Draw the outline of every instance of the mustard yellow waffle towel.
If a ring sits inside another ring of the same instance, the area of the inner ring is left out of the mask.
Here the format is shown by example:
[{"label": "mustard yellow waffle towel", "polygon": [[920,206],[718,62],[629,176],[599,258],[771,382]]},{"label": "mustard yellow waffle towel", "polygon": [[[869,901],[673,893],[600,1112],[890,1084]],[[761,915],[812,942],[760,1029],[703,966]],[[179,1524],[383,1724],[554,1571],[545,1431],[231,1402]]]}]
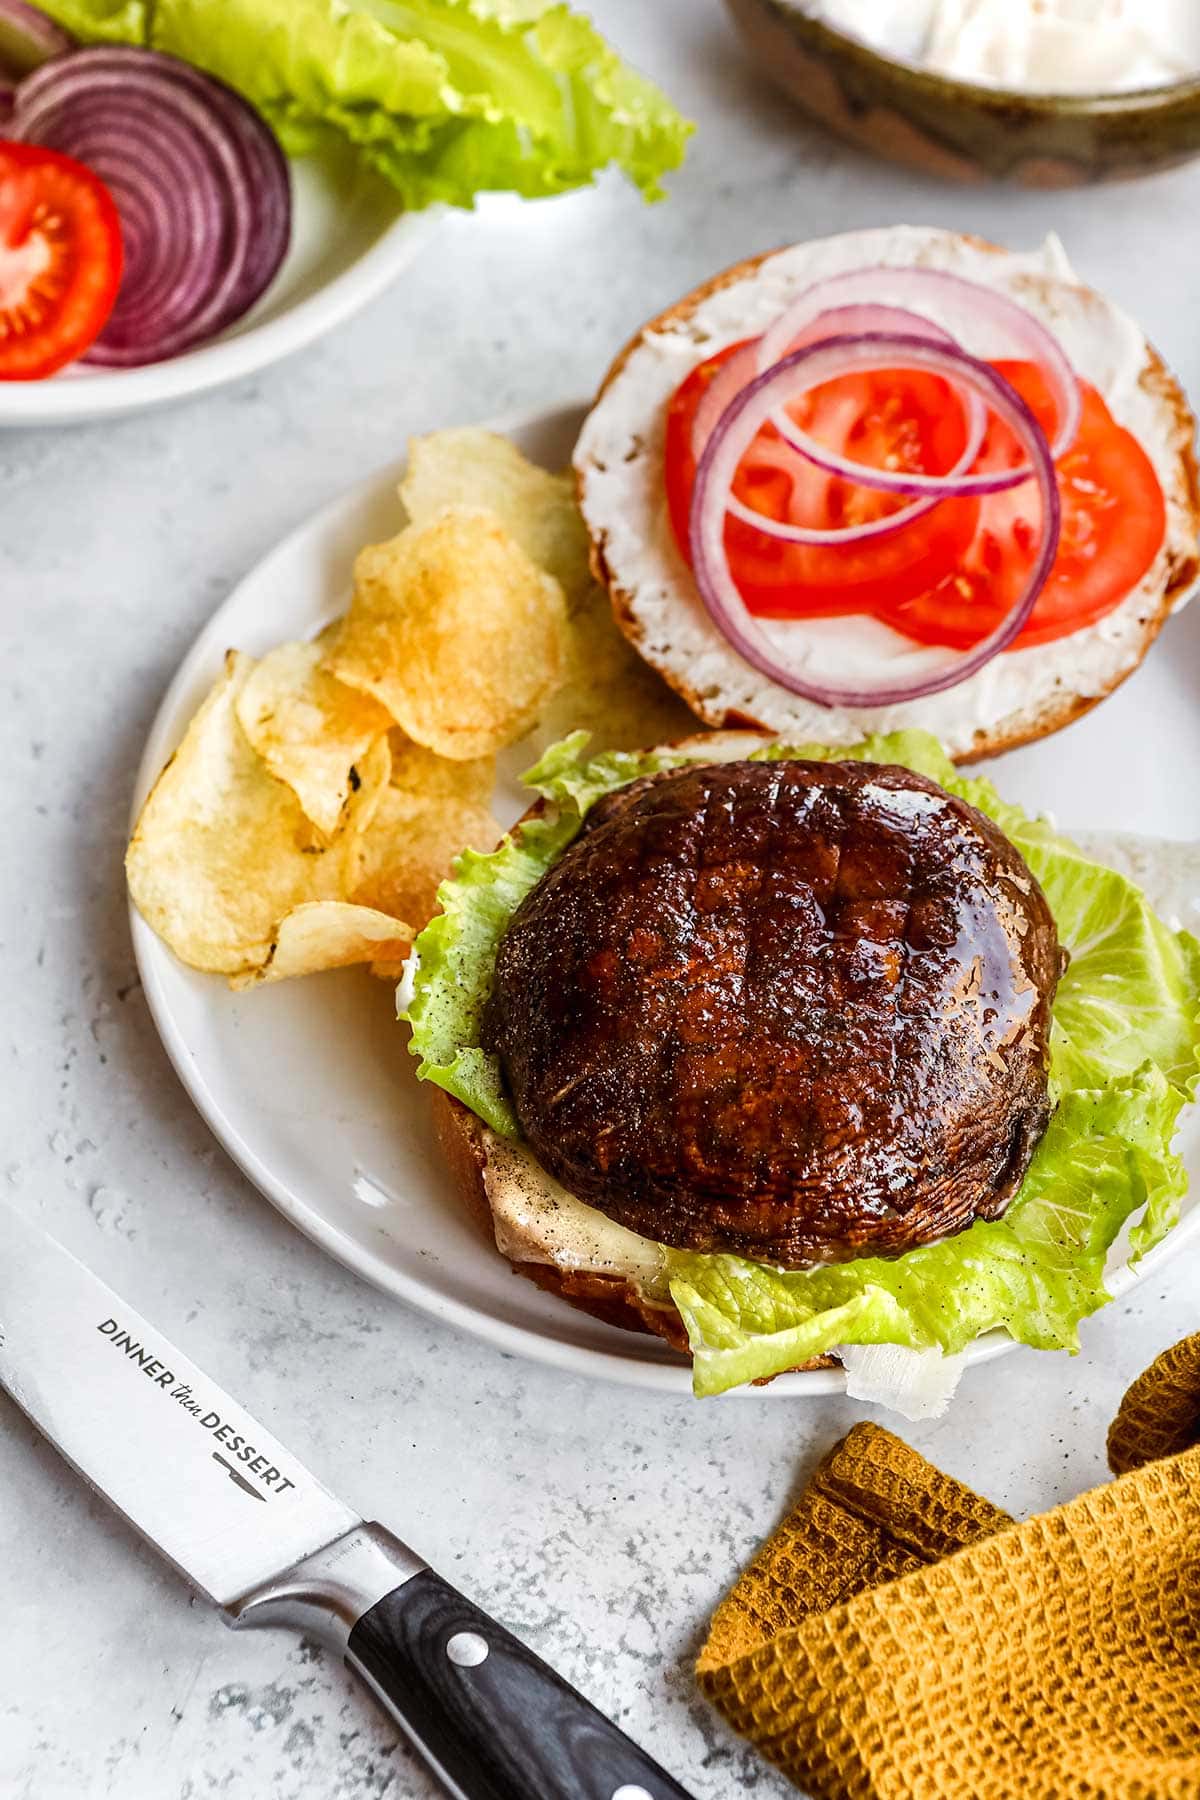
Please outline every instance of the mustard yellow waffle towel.
[{"label": "mustard yellow waffle towel", "polygon": [[1109,1455],[1118,1479],[1023,1525],[941,1472],[887,1431],[861,1423],[829,1454],[796,1507],[718,1609],[697,1667],[701,1686],[730,1722],[816,1800],[1200,1800],[1200,1446],[1200,1339],[1197,1335],[1166,1354],[1130,1389],[1109,1437]]}]

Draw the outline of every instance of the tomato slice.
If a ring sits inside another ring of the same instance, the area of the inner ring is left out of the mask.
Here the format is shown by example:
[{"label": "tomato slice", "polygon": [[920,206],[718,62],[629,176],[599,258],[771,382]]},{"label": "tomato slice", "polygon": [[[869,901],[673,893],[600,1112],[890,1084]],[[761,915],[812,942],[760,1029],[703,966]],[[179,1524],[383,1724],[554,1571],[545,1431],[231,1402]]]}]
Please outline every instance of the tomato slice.
[{"label": "tomato slice", "polygon": [[[790,545],[731,518],[725,530],[731,569],[750,610],[757,615],[785,617],[828,616],[874,610],[876,605],[922,594],[958,567],[974,536],[980,503],[967,500],[944,503],[907,526],[859,544],[826,546]],[[922,371],[894,370],[842,377],[821,385],[788,408],[798,424],[821,443],[865,463],[936,473],[954,467],[966,444],[966,419],[947,381]],[[830,530],[873,521],[909,506],[908,499],[866,488],[820,470],[785,447],[773,427],[767,426],[752,446],[735,477],[734,492],[747,505],[774,518]],[[733,345],[694,370],[668,404],[665,465],[668,503],[677,542],[688,555],[688,519],[696,466],[691,447],[692,426],[704,392],[723,362],[742,346]]]},{"label": "tomato slice", "polygon": [[[1079,430],[1072,446],[1056,463],[1062,514],[1059,550],[1049,578],[1017,643],[1023,646],[1046,644],[1096,622],[1112,611],[1146,575],[1161,548],[1166,528],[1165,500],[1155,470],[1136,438],[1114,421],[1100,393],[1081,382],[1083,406]],[[1041,517],[1032,484],[983,500],[977,534],[959,570],[918,597],[897,596],[875,610],[881,619],[918,642],[968,648],[996,628],[1014,603],[1037,553]],[[1026,363],[998,362],[995,366],[1024,397],[1045,430],[1054,431],[1054,405],[1037,367]],[[1014,466],[1022,456],[1008,428],[994,420],[980,455],[980,467]]]},{"label": "tomato slice", "polygon": [[[801,617],[870,613],[916,641],[967,649],[995,629],[1014,604],[1037,553],[1041,525],[1032,482],[1002,495],[944,502],[908,526],[856,545],[824,548],[783,544],[732,518],[725,529],[731,570],[750,611],[758,616]],[[1097,390],[1083,382],[1083,415],[1076,441],[1057,465],[1063,517],[1059,552],[1049,581],[1017,643],[1043,644],[1093,623],[1114,609],[1150,568],[1165,536],[1165,502],[1153,467],[1135,438],[1115,423]],[[965,444],[965,415],[946,381],[923,372],[900,370],[842,377],[821,386],[791,409],[799,424],[829,446],[864,462],[936,472],[953,467]],[[884,516],[908,503],[825,474],[787,450],[772,427],[765,428],[744,460],[733,489],[740,499],[766,514],[828,528]],[[691,452],[692,426],[703,392],[736,344],[693,371],[669,402],[665,459],[666,491],[673,529],[685,557],[695,462]],[[999,361],[995,366],[1023,395],[1048,433],[1055,429],[1055,406],[1036,365]],[[993,419],[977,467],[1014,467],[1024,456],[1008,428]]]},{"label": "tomato slice", "polygon": [[97,176],[72,158],[32,144],[0,140],[0,380],[34,380],[48,375],[79,357],[98,336],[110,314],[120,281],[122,261],[120,226],[112,196]]}]

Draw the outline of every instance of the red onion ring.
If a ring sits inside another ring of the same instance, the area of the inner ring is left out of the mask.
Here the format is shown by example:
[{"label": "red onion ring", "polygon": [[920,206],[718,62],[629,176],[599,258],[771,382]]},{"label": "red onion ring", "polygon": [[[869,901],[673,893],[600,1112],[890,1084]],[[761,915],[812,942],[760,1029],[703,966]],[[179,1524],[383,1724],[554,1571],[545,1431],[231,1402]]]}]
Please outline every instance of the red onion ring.
[{"label": "red onion ring", "polygon": [[[934,494],[879,519],[854,526],[834,528],[809,527],[772,519],[748,506],[731,493],[728,511],[764,534],[786,542],[826,547],[855,543],[892,534],[932,511],[942,496]],[[789,353],[836,336],[858,336],[868,332],[887,332],[920,337],[947,345],[955,341],[940,327],[905,309],[872,305],[861,305],[832,309],[813,320],[789,347]],[[753,378],[753,368],[759,361],[759,345],[749,344],[728,360],[707,391],[693,423],[692,448],[698,462],[709,436],[735,395]],[[974,393],[967,394],[968,433],[962,454],[941,480],[954,481],[971,468],[986,436],[987,410]],[[736,379],[722,384],[727,370],[736,370]],[[706,407],[710,407],[709,416],[702,420]]]},{"label": "red onion ring", "polygon": [[[757,377],[729,405],[708,442],[697,471],[690,513],[690,555],[701,598],[715,625],[746,662],[789,691],[825,707],[875,708],[907,702],[957,686],[981,669],[1015,640],[1031,613],[1053,566],[1059,540],[1061,508],[1051,449],[1030,408],[1011,385],[987,364],[955,347],[899,334],[870,333],[822,342],[796,352]],[[725,543],[725,522],[732,483],[743,456],[777,406],[840,374],[888,367],[913,367],[939,374],[974,392],[1012,431],[1025,448],[1042,503],[1042,543],[1026,587],[995,631],[952,666],[915,680],[863,689],[807,680],[784,663],[746,607],[730,570]]]},{"label": "red onion ring", "polygon": [[[1056,431],[1050,453],[1056,461],[1070,446],[1078,430],[1082,404],[1078,380],[1064,351],[1052,334],[1019,303],[996,290],[947,271],[879,266],[842,273],[815,284],[797,297],[759,340],[759,369],[763,372],[781,360],[808,326],[830,307],[877,303],[881,292],[953,320],[953,340],[989,335],[988,357],[994,359],[1010,352],[1038,364],[1046,378],[1056,408]],[[879,470],[843,457],[806,435],[782,410],[770,420],[793,448],[823,470],[876,490],[913,496],[958,497],[989,493],[1020,485],[1034,473],[1030,465],[1006,473],[998,489],[992,475],[960,474],[953,479]]]},{"label": "red onion ring", "polygon": [[63,151],[90,166],[111,189],[121,219],[126,268],[112,317],[85,360],[110,366],[128,367],[169,358],[218,333],[244,314],[272,280],[286,251],[291,225],[290,183],[286,162],[270,129],[241,97],[223,84],[173,57],[144,49],[96,46],[53,59],[19,85],[11,135]]},{"label": "red onion ring", "polygon": [[758,340],[746,343],[725,362],[713,378],[699,404],[693,423],[691,438],[691,449],[694,460],[698,463],[712,431],[728,406],[740,391],[760,372],[758,362]]},{"label": "red onion ring", "polygon": [[74,38],[43,12],[22,0],[0,0],[0,74],[18,79],[50,58],[69,50],[74,46]]}]

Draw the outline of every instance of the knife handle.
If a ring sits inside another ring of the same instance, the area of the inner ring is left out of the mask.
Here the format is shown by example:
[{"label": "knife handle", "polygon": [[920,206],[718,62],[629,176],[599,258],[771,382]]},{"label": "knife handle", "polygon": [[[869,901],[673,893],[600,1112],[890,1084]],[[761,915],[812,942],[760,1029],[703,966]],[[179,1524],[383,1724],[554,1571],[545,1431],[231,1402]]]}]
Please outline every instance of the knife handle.
[{"label": "knife handle", "polygon": [[428,1568],[390,1591],[356,1622],[349,1636],[345,1661],[365,1680],[457,1800],[692,1800],[684,1789],[528,1648]]}]

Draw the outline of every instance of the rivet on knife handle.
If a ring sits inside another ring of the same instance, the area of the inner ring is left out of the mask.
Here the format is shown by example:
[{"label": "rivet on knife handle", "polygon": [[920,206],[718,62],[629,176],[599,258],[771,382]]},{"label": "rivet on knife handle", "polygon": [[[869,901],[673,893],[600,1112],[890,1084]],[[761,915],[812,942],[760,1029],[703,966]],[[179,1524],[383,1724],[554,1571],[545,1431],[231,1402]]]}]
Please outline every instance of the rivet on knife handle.
[{"label": "rivet on knife handle", "polygon": [[345,1659],[364,1678],[453,1794],[464,1800],[632,1800],[691,1800],[686,1790],[528,1648],[427,1568],[385,1595],[353,1626]]}]

